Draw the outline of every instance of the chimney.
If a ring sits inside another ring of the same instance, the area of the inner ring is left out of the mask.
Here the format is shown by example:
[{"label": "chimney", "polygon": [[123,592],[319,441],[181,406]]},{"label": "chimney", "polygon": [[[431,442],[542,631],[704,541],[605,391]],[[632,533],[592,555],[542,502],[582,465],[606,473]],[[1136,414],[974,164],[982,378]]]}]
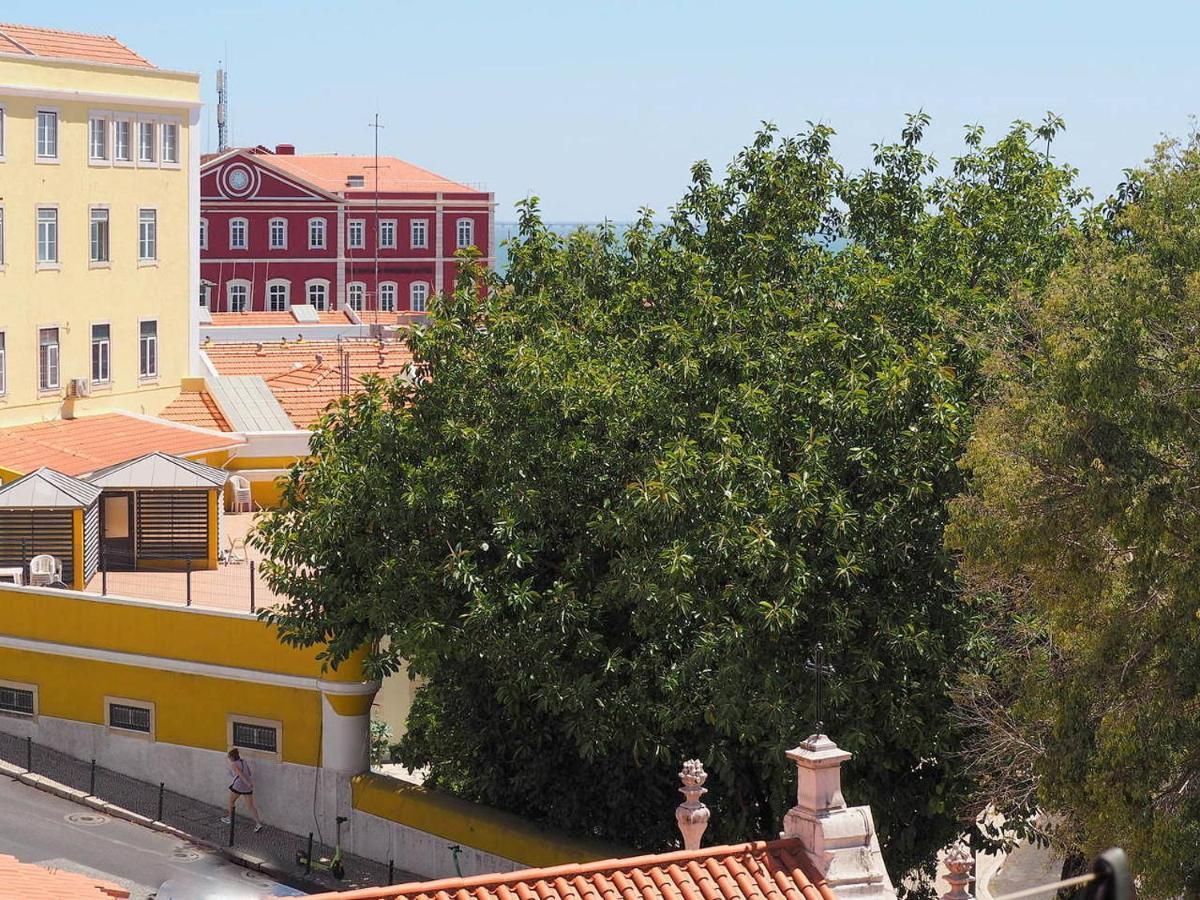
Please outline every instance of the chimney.
[{"label": "chimney", "polygon": [[275,145],[275,155],[286,155],[291,156],[295,155],[296,149],[294,144],[286,143],[281,143]]},{"label": "chimney", "polygon": [[974,867],[974,858],[968,846],[960,840],[945,853],[943,862],[947,870],[945,877],[949,890],[942,896],[942,900],[972,900],[972,895],[968,889],[971,879],[971,872]]},{"label": "chimney", "polygon": [[700,761],[695,759],[684,762],[679,776],[683,786],[678,790],[685,795],[685,801],[676,808],[676,820],[683,837],[686,850],[699,850],[700,842],[709,822],[710,810],[698,799],[707,791],[704,786],[707,776]]},{"label": "chimney", "polygon": [[843,750],[824,734],[814,734],[786,754],[798,766],[797,804],[785,814],[781,838],[799,840],[814,871],[822,876],[839,900],[895,900],[896,894],[883,860],[869,807],[848,807],[842,794],[840,766],[851,758],[851,754]]}]

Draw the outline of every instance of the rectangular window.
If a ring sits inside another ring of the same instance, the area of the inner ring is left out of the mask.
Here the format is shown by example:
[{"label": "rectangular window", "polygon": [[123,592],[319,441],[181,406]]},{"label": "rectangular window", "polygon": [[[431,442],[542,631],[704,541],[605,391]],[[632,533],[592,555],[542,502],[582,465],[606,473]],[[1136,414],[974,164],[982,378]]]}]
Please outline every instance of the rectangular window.
[{"label": "rectangular window", "polygon": [[58,210],[54,208],[38,208],[37,213],[37,263],[50,265],[58,263],[59,259],[58,250]]},{"label": "rectangular window", "polygon": [[114,159],[119,162],[132,162],[131,124],[130,120],[117,120],[114,125]]},{"label": "rectangular window", "polygon": [[235,720],[232,723],[232,745],[239,748],[259,751],[273,754],[278,753],[279,744],[277,727],[258,723]]},{"label": "rectangular window", "polygon": [[39,390],[44,391],[56,390],[60,387],[59,362],[60,355],[59,328],[41,328],[39,332],[39,354],[38,359],[39,377]]},{"label": "rectangular window", "polygon": [[32,686],[24,687],[16,684],[0,683],[0,712],[24,716],[36,716],[36,692]]},{"label": "rectangular window", "polygon": [[150,735],[154,729],[152,705],[133,702],[119,702],[112,700],[107,700],[107,723],[110,728]]},{"label": "rectangular window", "polygon": [[6,336],[4,332],[0,332],[0,395],[7,394],[7,381],[6,372],[7,368],[6,347]]},{"label": "rectangular window", "polygon": [[270,245],[271,249],[286,249],[287,245],[287,225],[286,220],[280,219],[272,219],[269,226],[270,238]]},{"label": "rectangular window", "polygon": [[109,154],[108,138],[109,134],[109,122],[107,118],[97,116],[89,118],[89,156],[90,160],[104,161],[108,160]]},{"label": "rectangular window", "polygon": [[151,121],[138,121],[138,162],[152,163],[156,161],[155,131],[155,123]]},{"label": "rectangular window", "polygon": [[141,321],[139,331],[139,376],[143,378],[149,378],[158,377],[157,325],[156,321]]},{"label": "rectangular window", "polygon": [[243,219],[231,219],[229,225],[230,232],[229,241],[230,249],[246,249],[247,243],[247,222]]},{"label": "rectangular window", "polygon": [[460,249],[464,249],[472,246],[474,242],[473,229],[473,221],[469,219],[461,219],[457,221],[456,238],[456,246]]},{"label": "rectangular window", "polygon": [[326,245],[325,232],[326,223],[324,219],[318,218],[309,220],[309,249],[324,249]]},{"label": "rectangular window", "polygon": [[139,262],[151,262],[157,260],[157,225],[156,210],[150,209],[141,209],[139,213]]},{"label": "rectangular window", "polygon": [[91,378],[93,382],[102,384],[109,383],[111,376],[111,358],[110,325],[106,324],[97,324],[92,326],[91,333]]},{"label": "rectangular window", "polygon": [[414,249],[423,249],[428,247],[428,221],[422,219],[411,221],[411,247]]},{"label": "rectangular window", "polygon": [[90,212],[90,262],[95,263],[106,263],[110,261],[109,218],[109,210],[105,208],[93,208]]},{"label": "rectangular window", "polygon": [[365,220],[357,219],[353,219],[348,221],[348,245],[350,249],[362,249],[365,245]]},{"label": "rectangular window", "polygon": [[58,113],[50,110],[38,110],[37,117],[36,154],[39,159],[58,159]]},{"label": "rectangular window", "polygon": [[396,248],[396,220],[381,220],[379,223],[379,244],[381,248]]},{"label": "rectangular window", "polygon": [[162,161],[166,163],[175,164],[179,162],[178,140],[179,130],[179,124],[172,122],[163,122],[162,127]]},{"label": "rectangular window", "polygon": [[208,223],[206,219],[200,219],[199,224],[199,248],[203,250],[208,249]]}]

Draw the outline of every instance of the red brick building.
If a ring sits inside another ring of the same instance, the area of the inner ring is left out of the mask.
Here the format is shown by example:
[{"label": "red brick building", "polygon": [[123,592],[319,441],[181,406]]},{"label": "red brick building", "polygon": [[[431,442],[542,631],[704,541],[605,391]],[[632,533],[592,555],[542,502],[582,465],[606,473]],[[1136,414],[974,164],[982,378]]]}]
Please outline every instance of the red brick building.
[{"label": "red brick building", "polygon": [[205,159],[201,169],[201,303],[214,312],[285,311],[295,304],[308,303],[322,310],[354,309],[368,322],[424,310],[430,295],[453,287],[457,266],[454,255],[459,248],[477,246],[490,266],[494,258],[494,195],[449,180],[394,157],[380,157],[378,170],[373,156],[296,155],[293,146],[280,144],[273,151],[263,147],[234,149]]}]

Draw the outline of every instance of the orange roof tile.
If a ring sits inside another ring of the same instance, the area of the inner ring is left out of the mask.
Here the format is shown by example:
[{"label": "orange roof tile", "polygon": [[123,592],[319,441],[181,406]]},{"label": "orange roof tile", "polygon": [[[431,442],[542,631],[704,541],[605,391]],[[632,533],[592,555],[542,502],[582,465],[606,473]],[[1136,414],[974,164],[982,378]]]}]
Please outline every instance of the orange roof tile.
[{"label": "orange roof tile", "polygon": [[[349,190],[374,191],[376,174],[374,156],[312,155],[271,155],[259,156],[262,161],[330,192],[344,192]],[[379,157],[378,188],[380,192],[416,192],[481,193],[482,191],[450,180],[406,161],[393,157]],[[347,182],[350,175],[363,175],[364,183],[362,188],[349,188]]]},{"label": "orange roof tile", "polygon": [[119,900],[130,897],[130,892],[117,884],[90,876],[21,862],[13,856],[0,855],[0,899],[5,900],[89,900]]},{"label": "orange roof tile", "polygon": [[233,430],[216,402],[209,392],[205,391],[184,391],[170,404],[161,411],[160,418],[183,424],[224,432],[228,432]]},{"label": "orange roof tile", "polygon": [[829,886],[811,877],[801,841],[792,839],[734,845],[520,871],[315,895],[311,900],[512,900],[529,897],[538,900],[687,900],[837,900]]},{"label": "orange roof tile", "polygon": [[114,412],[69,420],[59,420],[16,426],[0,430],[0,467],[20,473],[26,473],[45,465],[66,475],[78,476],[155,450],[182,457],[243,444],[242,438],[168,421],[119,412]]},{"label": "orange roof tile", "polygon": [[210,313],[211,325],[219,327],[236,326],[261,326],[284,327],[294,326],[298,329],[310,324],[331,325],[353,325],[353,321],[344,310],[324,310],[318,312],[319,323],[300,323],[289,311],[259,311]]},{"label": "orange roof tile", "polygon": [[153,68],[153,64],[111,36],[89,34],[29,26],[0,23],[0,52],[17,53],[35,57],[67,59]]}]

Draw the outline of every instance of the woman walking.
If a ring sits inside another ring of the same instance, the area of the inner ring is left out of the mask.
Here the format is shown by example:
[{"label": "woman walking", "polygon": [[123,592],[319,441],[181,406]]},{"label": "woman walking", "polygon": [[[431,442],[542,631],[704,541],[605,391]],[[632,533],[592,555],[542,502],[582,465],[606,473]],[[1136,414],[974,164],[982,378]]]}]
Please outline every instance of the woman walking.
[{"label": "woman walking", "polygon": [[229,824],[234,813],[235,805],[239,797],[244,797],[256,823],[253,830],[256,833],[262,830],[263,824],[253,796],[254,785],[249,761],[241,759],[239,749],[233,748],[228,751],[228,764],[232,780],[229,789],[230,793],[228,807],[228,815],[221,819],[222,823]]}]

